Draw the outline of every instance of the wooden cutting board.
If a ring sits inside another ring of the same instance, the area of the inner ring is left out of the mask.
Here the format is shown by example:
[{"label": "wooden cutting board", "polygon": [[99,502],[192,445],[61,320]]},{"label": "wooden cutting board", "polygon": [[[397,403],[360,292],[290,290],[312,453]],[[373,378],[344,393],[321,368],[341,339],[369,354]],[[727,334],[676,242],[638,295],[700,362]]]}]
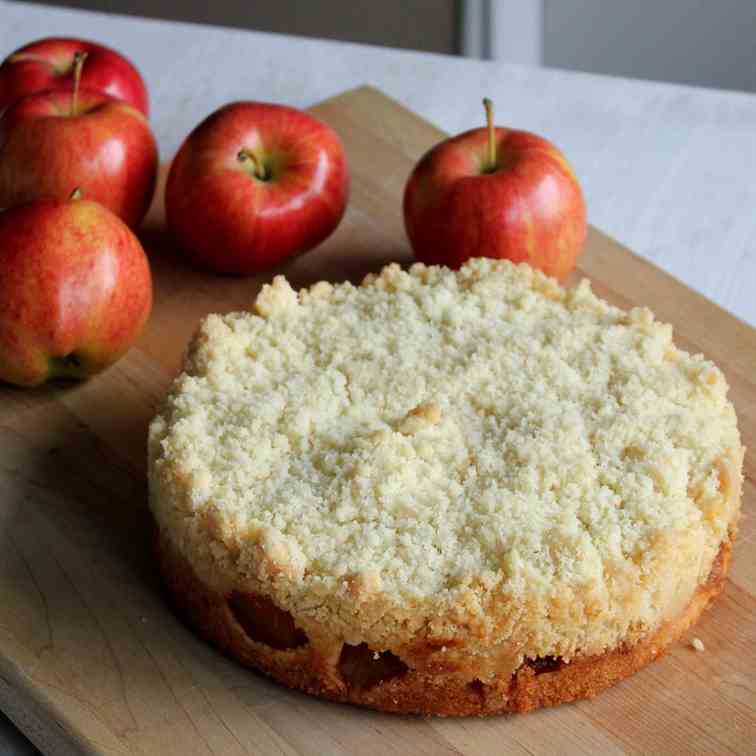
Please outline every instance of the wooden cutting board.
[{"label": "wooden cutting board", "polygon": [[[0,387],[0,705],[42,750],[57,754],[259,754],[442,754],[680,752],[737,753],[756,749],[756,561],[754,549],[756,498],[756,455],[746,455],[744,513],[730,580],[721,599],[693,632],[705,642],[706,652],[698,654],[682,641],[662,660],[594,700],[518,716],[483,719],[430,719],[389,715],[323,702],[282,688],[222,657],[181,625],[164,605],[150,554],[150,522],[146,506],[145,449],[147,425],[179,365],[181,353],[199,318],[207,313],[249,307],[261,283],[279,271],[239,280],[199,272],[185,265],[162,229],[162,208],[156,203],[143,234],[155,276],[156,301],[149,327],[137,347],[107,373],[84,384],[31,391]],[[320,279],[357,279],[391,260],[410,261],[400,209],[402,188],[414,161],[443,134],[373,88],[364,87],[320,104],[312,110],[335,128],[344,140],[353,176],[351,204],[345,222],[322,247],[279,268],[298,286]],[[644,303],[675,326],[677,342],[687,349],[704,352],[725,370],[738,411],[745,445],[756,449],[756,331],[593,229],[579,271],[591,278],[598,294],[623,307]]]}]

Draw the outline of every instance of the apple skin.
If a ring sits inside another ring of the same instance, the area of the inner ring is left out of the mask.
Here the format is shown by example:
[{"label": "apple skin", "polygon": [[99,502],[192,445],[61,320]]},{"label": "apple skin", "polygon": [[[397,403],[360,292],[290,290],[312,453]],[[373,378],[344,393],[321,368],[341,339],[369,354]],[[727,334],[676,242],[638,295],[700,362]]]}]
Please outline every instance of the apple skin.
[{"label": "apple skin", "polygon": [[585,201],[578,181],[563,154],[550,142],[530,132],[495,128],[497,158],[495,171],[487,172],[488,129],[479,127],[439,143],[421,158],[407,182],[403,204],[406,230],[416,257],[421,262],[457,268],[470,257],[504,258],[516,263],[525,262],[561,280],[573,269],[584,244],[587,228]]},{"label": "apple skin", "polygon": [[[250,274],[267,268],[296,253],[307,251],[321,242],[335,229],[344,214],[349,190],[349,178],[345,155],[339,138],[330,127],[307,113],[283,105],[252,102],[239,102],[226,105],[209,116],[192,131],[179,150],[169,172],[166,188],[166,213],[168,224],[189,257],[198,265],[221,273]],[[249,151],[269,175],[264,181],[255,175],[252,161],[239,159],[240,150]]]},{"label": "apple skin", "polygon": [[111,49],[93,42],[72,38],[45,38],[25,45],[7,57],[0,67],[0,113],[19,99],[28,95],[45,90],[61,90],[70,92],[73,84],[74,56],[77,52],[87,52],[87,61],[82,71],[80,87],[129,103],[148,118],[149,114],[149,104],[147,88],[138,70],[126,57]]},{"label": "apple skin", "polygon": [[0,119],[0,209],[43,197],[66,198],[79,186],[85,198],[104,204],[133,228],[139,224],[149,208],[154,192],[158,166],[157,144],[145,117],[130,105],[99,94],[83,90],[78,93],[77,114],[70,115],[72,92],[51,91],[30,95],[6,110]]},{"label": "apple skin", "polygon": [[99,204],[81,199],[64,200],[41,199],[0,212],[0,380],[22,386],[36,386],[52,378],[84,378],[99,372],[119,359],[137,338],[149,316],[152,303],[152,289],[149,265],[138,239],[122,221]]}]

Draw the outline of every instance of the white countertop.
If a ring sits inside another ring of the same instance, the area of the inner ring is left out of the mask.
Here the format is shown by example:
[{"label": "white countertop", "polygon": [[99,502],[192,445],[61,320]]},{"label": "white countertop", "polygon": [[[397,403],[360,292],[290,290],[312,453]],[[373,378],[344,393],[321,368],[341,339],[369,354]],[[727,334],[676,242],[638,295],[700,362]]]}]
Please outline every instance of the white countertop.
[{"label": "white countertop", "polygon": [[[131,56],[140,68],[150,88],[153,122],[164,161],[172,156],[182,139],[199,120],[225,102],[237,99],[273,100],[303,108],[342,90],[366,83],[373,84],[451,134],[483,123],[480,101],[485,94],[496,101],[498,122],[539,132],[561,147],[575,167],[586,193],[591,222],[747,322],[756,323],[756,95],[742,94],[636,81],[244,31],[55,9],[0,1],[0,58],[31,39],[52,35],[74,35],[96,39]],[[0,723],[0,750],[11,749],[3,740],[8,729]]]}]

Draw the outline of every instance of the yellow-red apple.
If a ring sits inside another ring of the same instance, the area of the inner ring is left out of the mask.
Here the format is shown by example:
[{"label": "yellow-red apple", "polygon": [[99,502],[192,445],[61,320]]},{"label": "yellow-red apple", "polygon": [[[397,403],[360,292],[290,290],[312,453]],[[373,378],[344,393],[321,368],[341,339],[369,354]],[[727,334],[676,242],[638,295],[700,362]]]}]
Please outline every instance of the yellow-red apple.
[{"label": "yellow-red apple", "polygon": [[73,198],[69,200],[46,199],[38,200],[0,212],[0,380],[23,386],[35,386],[55,377],[85,378],[102,370],[117,360],[137,338],[149,315],[152,302],[151,276],[147,259],[137,238],[121,220],[101,205],[83,199]]}]

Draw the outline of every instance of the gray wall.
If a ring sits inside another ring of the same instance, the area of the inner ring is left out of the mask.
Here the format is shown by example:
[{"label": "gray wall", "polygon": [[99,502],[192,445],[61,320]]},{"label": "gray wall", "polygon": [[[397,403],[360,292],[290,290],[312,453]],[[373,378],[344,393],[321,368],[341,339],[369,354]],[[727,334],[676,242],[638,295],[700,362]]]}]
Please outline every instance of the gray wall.
[{"label": "gray wall", "polygon": [[756,2],[751,0],[605,0],[543,0],[543,61],[545,65],[571,69],[732,89],[756,91]]},{"label": "gray wall", "polygon": [[446,53],[460,53],[518,63],[539,64],[569,69],[756,92],[756,0],[180,0],[41,0],[72,7],[240,27]]},{"label": "gray wall", "polygon": [[342,40],[434,52],[453,53],[458,52],[459,0],[123,0],[38,0],[45,3],[100,11],[246,28],[274,32]]}]

